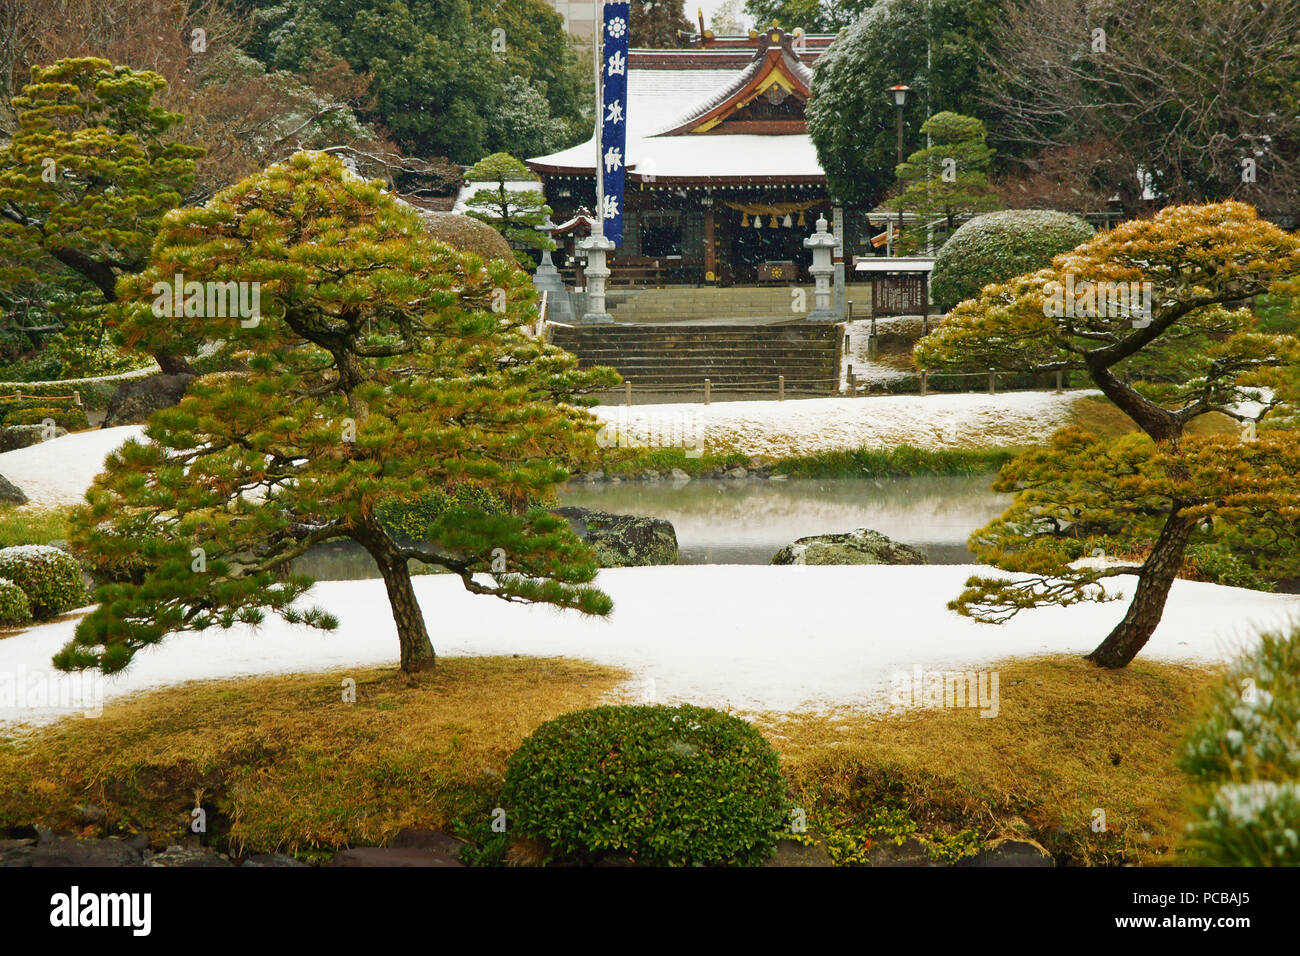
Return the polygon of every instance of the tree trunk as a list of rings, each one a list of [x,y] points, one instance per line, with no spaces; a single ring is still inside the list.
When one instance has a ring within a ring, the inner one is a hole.
[[[379,529],[365,529],[357,538],[376,561],[385,584],[399,640],[402,672],[409,674],[432,668],[435,662],[435,654],[422,613],[414,592],[407,560],[398,554],[388,537]]]
[[[1182,565],[1183,556],[1196,522],[1175,511],[1168,519],[1141,570],[1135,594],[1123,619],[1099,646],[1087,656],[1088,660],[1106,668],[1121,668],[1127,665],[1145,645],[1160,622],[1170,589]]]

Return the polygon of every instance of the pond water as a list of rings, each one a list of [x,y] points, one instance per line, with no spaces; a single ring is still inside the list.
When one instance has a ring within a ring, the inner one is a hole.
[[[660,516],[672,522],[676,530],[681,564],[768,564],[779,549],[799,537],[868,527],[900,542],[921,547],[934,564],[968,563],[972,557],[965,543],[970,533],[1005,511],[1012,496],[990,492],[992,475],[972,476],[925,476],[875,479],[701,480],[686,482],[625,482],[618,484],[570,484],[562,494],[564,503],[612,512]]]
[[[778,549],[802,536],[870,528],[901,542],[920,547],[935,564],[967,563],[973,559],[965,543],[970,533],[1006,510],[1012,496],[989,491],[993,475],[865,479],[713,480],[571,484],[561,489],[561,503],[610,512],[657,516],[671,521],[677,531],[680,564],[768,564]],[[323,581],[378,577],[372,558],[351,542],[332,542],[315,548],[295,564],[295,569]]]

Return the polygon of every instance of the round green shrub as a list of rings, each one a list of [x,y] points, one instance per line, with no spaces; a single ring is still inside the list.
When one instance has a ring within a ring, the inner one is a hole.
[[[785,786],[774,750],[758,731],[745,721],[716,710],[686,705],[673,707],[611,705],[570,713],[541,725],[523,742],[508,764],[502,800],[514,833],[543,841],[554,861],[588,863],[605,854],[620,854],[646,865],[754,865],[769,856],[786,818]]]
[[[977,216],[959,227],[936,255],[931,281],[931,293],[938,307],[947,312],[960,301],[977,296],[985,285],[1004,281],[1048,266],[1056,255],[1073,249],[1094,235],[1093,227],[1076,216],[1049,210],[1009,210]]]
[[[70,431],[83,430],[90,427],[86,413],[82,408],[74,406],[59,407],[43,406],[22,409],[9,414],[4,422],[8,425],[41,425],[48,419],[53,420],[56,425]]]
[[[1300,866],[1300,782],[1251,781],[1226,784],[1214,791],[1188,828],[1189,843],[1199,865],[1220,866]]]
[[[24,591],[29,601],[33,618],[40,620],[51,618],[81,605],[86,597],[81,566],[70,554],[56,547],[44,545],[21,545],[0,550],[0,577],[11,581]]]
[[[32,620],[32,614],[29,601],[25,592],[16,584],[8,579],[0,578],[0,626],[9,627],[25,624]]]
[[[1300,631],[1288,635],[1264,634],[1257,648],[1237,660],[1213,696],[1206,716],[1189,738],[1177,763],[1191,779],[1196,789],[1192,803],[1192,818],[1183,850],[1206,865],[1300,865],[1300,701]]]

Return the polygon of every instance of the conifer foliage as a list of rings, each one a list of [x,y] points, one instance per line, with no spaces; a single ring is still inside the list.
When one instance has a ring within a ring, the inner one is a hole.
[[[235,352],[241,370],[200,377],[178,406],[155,413],[146,430],[148,442],[130,442],[113,454],[73,520],[74,545],[98,564],[112,566],[138,554],[147,570],[134,581],[104,584],[96,595],[99,604],[56,658],[58,667],[119,671],[141,649],[175,631],[260,622],[268,609],[290,622],[328,629],[337,625],[330,613],[300,602],[311,580],[292,571],[292,561],[320,542],[351,538],[374,557],[387,589],[406,673],[431,666],[434,652],[408,570],[412,559],[447,569],[474,593],[605,614],[612,602],[592,586],[596,563],[565,522],[539,507],[561,480],[595,455],[595,429],[585,393],[616,380],[608,370],[577,371],[575,358],[521,332],[537,315],[527,275],[504,261],[485,262],[427,237],[416,214],[324,153],[304,152],[226,189],[204,207],[174,211],[165,218],[147,270],[122,282],[119,327],[128,346],[149,351],[164,344],[186,351],[223,339]],[[231,283],[258,283],[260,314],[253,318],[222,316],[190,292]],[[432,510],[419,538],[405,537],[380,520],[381,510],[432,496],[452,503]],[[162,290],[179,280],[185,293],[169,316]],[[505,507],[477,507],[489,497]]]
[[[982,560],[1019,577],[972,577],[952,608],[982,621],[1000,622],[1026,608],[1108,599],[1104,579],[1137,572],[1137,583],[1125,617],[1088,657],[1106,667],[1123,667],[1140,651],[1159,623],[1170,588],[1189,545],[1206,540],[1223,543],[1275,578],[1298,573],[1295,543],[1300,535],[1300,448],[1295,431],[1300,403],[1300,338],[1258,333],[1251,310],[1225,307],[1273,289],[1293,290],[1300,271],[1300,240],[1259,218],[1253,207],[1235,202],[1165,208],[1151,219],[1126,222],[1053,259],[1051,267],[985,288],[979,297],[959,303],[944,326],[918,344],[915,355],[922,368],[955,370],[1082,371],[1141,431],[1109,442],[1075,427],[1058,433],[1049,448],[1035,450],[1005,465],[995,488],[1017,494],[1010,510],[970,539]],[[1188,433],[1190,423],[1216,411],[1241,423],[1241,434]],[[1138,557],[1138,567],[1090,558]]]

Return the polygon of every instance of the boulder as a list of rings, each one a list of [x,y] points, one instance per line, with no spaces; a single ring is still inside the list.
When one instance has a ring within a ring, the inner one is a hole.
[[[26,504],[28,499],[24,492],[2,475],[0,475],[0,502],[5,502],[19,505]]]
[[[82,839],[72,836],[43,835],[32,854],[31,862],[34,867],[115,867],[139,866],[143,861],[143,853],[139,848],[114,837],[99,839]]]
[[[834,865],[828,853],[820,844],[806,844],[783,838],[777,842],[773,855],[764,862],[763,866],[787,868],[792,867],[811,868],[830,867]]]
[[[771,561],[772,565],[876,565],[883,564],[896,565],[925,564],[927,559],[924,553],[913,547],[899,543],[871,529],[862,528],[850,532],[803,537],[778,551]]]
[[[944,865],[933,860],[926,845],[916,837],[908,835],[900,845],[887,837],[872,842],[868,857],[870,865],[874,867],[938,867]]]
[[[1019,839],[1008,838],[999,841],[981,851],[973,857],[961,861],[958,865],[978,867],[1054,867],[1055,862],[1052,856],[1036,842]]]
[[[14,839],[0,839],[0,867],[28,867],[32,865],[36,842],[34,838],[16,838]]]
[[[691,480],[691,476],[685,470],[678,468],[674,468],[670,470],[669,475],[670,479],[675,482],[687,482]]]
[[[251,856],[240,865],[244,867],[269,867],[286,868],[305,867],[309,865],[287,854],[276,852],[275,853],[257,854]]]
[[[670,522],[661,518],[630,515],[617,515],[574,506],[551,509],[554,514],[566,518],[574,532],[592,547],[601,567],[626,567],[676,564],[678,560],[678,546],[675,530]]]
[[[125,381],[119,386],[109,403],[102,427],[145,423],[153,412],[178,404],[184,395],[186,389],[196,376],[190,373],[175,373],[154,375]]]
[[[464,865],[459,859],[441,850],[431,849],[380,847],[359,847],[344,850],[335,855],[330,865],[334,867],[460,867]]]
[[[0,427],[0,453],[35,445],[47,439],[46,426],[41,424],[31,425],[12,425]],[[48,437],[55,438],[68,434],[65,428],[56,426]]]
[[[179,846],[171,846],[167,850],[152,857],[145,863],[145,867],[229,867],[234,865],[229,858],[210,849],[190,848]]]

